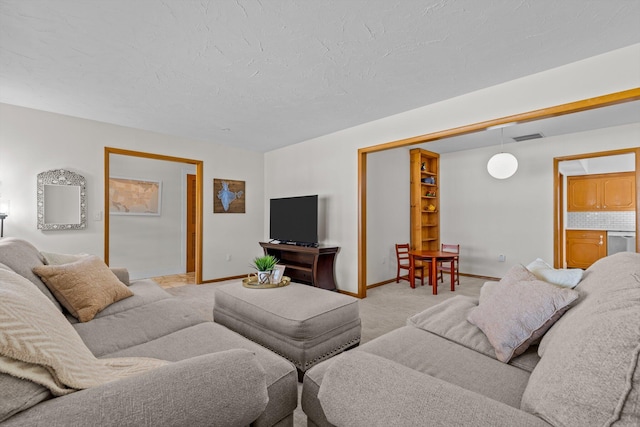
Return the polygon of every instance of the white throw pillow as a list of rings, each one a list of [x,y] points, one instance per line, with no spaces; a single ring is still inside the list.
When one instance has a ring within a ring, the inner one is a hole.
[[[583,269],[555,269],[540,258],[539,258],[527,265],[527,269],[533,273],[538,279],[554,284],[565,287],[574,288],[581,281],[583,274]]]

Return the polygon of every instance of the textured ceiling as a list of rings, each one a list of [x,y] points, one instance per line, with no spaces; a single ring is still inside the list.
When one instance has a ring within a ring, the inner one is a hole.
[[[266,151],[305,140],[640,42],[640,1],[634,0],[480,0],[202,0],[0,0],[0,102],[260,151]]]

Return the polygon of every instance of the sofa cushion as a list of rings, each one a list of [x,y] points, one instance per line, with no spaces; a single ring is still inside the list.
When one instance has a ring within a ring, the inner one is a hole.
[[[90,350],[98,357],[137,345],[206,321],[197,311],[174,298],[167,298],[107,316],[97,317],[89,322],[72,324]]]
[[[635,426],[640,425],[640,263],[640,254],[623,252],[599,260],[588,269],[586,277],[575,289],[582,293],[577,305],[558,321],[540,342],[539,352],[542,357],[532,374],[522,400],[522,409],[539,416],[553,425],[578,426],[590,425],[625,426]]]
[[[108,316],[162,300],[174,297],[167,292],[151,279],[141,279],[132,282],[128,289],[132,291],[133,296],[123,299],[112,304],[96,314],[95,318],[98,318]]]
[[[138,376],[115,381],[44,402],[9,419],[4,427],[93,427],[134,427],[143,426],[158,427],[249,426],[263,411],[268,402],[265,374],[255,355],[245,350],[236,349],[213,354],[208,354],[169,364]]]
[[[18,378],[8,374],[0,373],[0,423],[15,414],[31,407],[45,400],[51,398],[51,394],[47,388],[32,381]]]
[[[397,425],[416,426],[434,426],[549,427],[546,423],[536,417],[487,397],[430,376],[425,375],[387,359],[378,357],[362,351],[352,351],[345,354],[331,364],[324,377],[318,393],[318,398],[328,421],[334,425],[360,427]]]
[[[467,296],[457,295],[423,311],[409,318],[406,324],[425,330],[442,337],[492,358],[496,358],[495,350],[483,332],[475,325],[467,321],[468,314],[478,306],[478,299]],[[508,363],[530,373],[539,359],[536,349],[513,358]],[[487,282],[497,285],[498,282]]]
[[[529,379],[529,372],[504,363],[475,351],[464,347],[450,340],[412,326],[406,326],[383,335],[351,351],[365,351],[396,362],[415,370],[507,404],[519,408],[521,396]]]
[[[251,425],[255,427],[272,426],[290,414],[297,405],[297,375],[295,367],[288,361],[263,347],[220,325],[212,322],[205,322],[140,344],[105,356],[110,357],[128,357],[132,356],[151,357],[161,356],[164,360],[177,361],[211,353],[216,353],[232,349],[245,349],[254,353],[266,372],[266,378],[269,401],[266,411]]]
[[[555,269],[543,260],[538,258],[525,267],[534,274],[538,279],[561,286],[565,286],[573,289],[580,281],[583,275],[583,269]]]
[[[507,362],[513,357],[523,353],[530,345],[544,334],[560,317],[578,297],[578,293],[570,289],[560,287],[543,281],[522,281],[515,284],[506,284],[501,282],[496,285],[493,293],[475,308],[469,312],[468,321],[479,327],[485,334],[495,350],[496,356],[501,362]]]
[[[41,292],[51,300],[54,305],[58,310],[62,311],[62,307],[41,279],[31,270],[35,267],[44,265],[43,258],[39,251],[32,245],[26,241],[11,237],[0,239],[0,263],[3,263],[15,272],[24,277],[36,285]]]
[[[113,303],[133,295],[130,289],[120,281],[102,260],[96,256],[88,256],[71,263],[58,265],[45,265],[33,268],[34,272],[40,276],[59,301],[71,314],[82,322],[90,321],[101,310]]]

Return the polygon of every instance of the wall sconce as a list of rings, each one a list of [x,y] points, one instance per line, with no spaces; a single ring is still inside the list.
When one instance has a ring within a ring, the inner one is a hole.
[[[491,157],[487,164],[488,173],[493,177],[497,179],[505,179],[514,175],[518,168],[518,162],[516,158],[513,154],[502,152],[504,126],[501,129],[501,152]]]
[[[10,206],[9,200],[4,199],[0,199],[0,238],[3,237],[4,220],[8,217],[9,213],[9,204]]]

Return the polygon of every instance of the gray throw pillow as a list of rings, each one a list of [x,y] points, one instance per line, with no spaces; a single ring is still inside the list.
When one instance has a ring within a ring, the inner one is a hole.
[[[579,295],[576,291],[536,280],[532,281],[525,280],[514,284],[500,282],[494,286],[493,292],[487,297],[474,309],[470,311],[467,320],[482,330],[495,350],[497,359],[506,363],[512,358],[523,353],[531,344],[542,336],[564,313]]]

